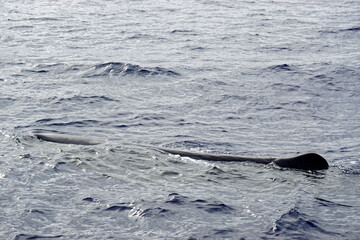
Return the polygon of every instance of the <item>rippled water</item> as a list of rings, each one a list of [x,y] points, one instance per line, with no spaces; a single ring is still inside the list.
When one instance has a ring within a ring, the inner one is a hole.
[[[359,210],[360,136],[360,1],[182,1],[108,1],[104,0],[40,1],[7,1],[0,4],[0,24],[0,121],[0,185],[0,234],[2,239],[288,239],[358,239],[360,222]],[[297,171],[247,163],[212,163],[174,156],[136,145],[137,143],[213,153],[227,153],[253,157],[288,157],[307,152],[316,152],[327,158],[331,167],[328,171],[312,172]],[[95,146],[66,145],[39,141],[33,134],[39,132],[67,133],[102,140],[103,144]]]

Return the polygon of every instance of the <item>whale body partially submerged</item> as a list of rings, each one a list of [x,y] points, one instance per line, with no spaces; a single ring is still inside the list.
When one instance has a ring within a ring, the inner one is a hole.
[[[185,157],[189,157],[193,159],[213,161],[230,162],[251,162],[263,164],[268,164],[273,163],[280,167],[286,168],[290,168],[306,170],[319,170],[328,169],[329,166],[327,161],[323,157],[318,154],[314,153],[309,153],[290,158],[257,158],[243,157],[232,155],[228,155],[210,154],[198,152],[194,152],[179,150],[156,147],[158,149],[165,152]]]
[[[290,158],[253,158],[243,157],[232,155],[209,154],[207,153],[186,151],[153,146],[144,146],[146,147],[150,147],[164,152],[194,159],[211,161],[230,162],[251,162],[263,164],[268,164],[273,163],[280,167],[287,168],[299,169],[304,170],[321,170],[329,168],[329,164],[323,157],[318,154],[314,153],[309,153],[297,156]],[[68,135],[58,134],[42,134],[38,133],[34,135],[38,138],[38,139],[51,142],[66,144],[89,145],[95,145],[100,144],[102,142],[83,137],[77,137]]]
[[[47,133],[39,134],[41,133],[36,133],[35,135],[38,139],[51,142],[66,144],[86,145],[94,145],[101,144],[101,142],[91,139],[83,137],[78,137],[69,135],[61,134],[53,134]]]

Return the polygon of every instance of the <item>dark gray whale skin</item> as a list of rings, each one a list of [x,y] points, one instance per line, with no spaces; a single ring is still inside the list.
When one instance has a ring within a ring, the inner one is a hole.
[[[61,134],[55,134],[47,133],[39,134],[41,133],[37,133],[35,134],[34,134],[38,139],[51,142],[67,144],[86,145],[95,145],[100,144],[102,143],[91,139],[90,139],[83,137],[78,137],[69,135]]]
[[[211,154],[196,152],[191,152],[180,150],[170,149],[158,147],[154,147],[162,151],[173,154],[194,159],[213,161],[230,162],[252,162],[256,163],[265,164],[273,163],[280,167],[287,168],[291,168],[305,170],[321,170],[330,168],[329,167],[328,163],[324,158],[318,154],[314,153],[309,153],[290,158],[253,158],[243,157],[231,155],[225,155]]]
[[[180,150],[151,146],[139,145],[141,146],[148,147],[172,154],[179,155],[183,157],[189,157],[193,159],[212,161],[229,162],[251,162],[263,164],[268,164],[273,163],[280,167],[285,168],[289,168],[305,170],[322,170],[330,168],[329,167],[328,163],[324,158],[318,154],[314,153],[309,153],[290,158],[255,158],[241,157],[233,155],[227,155],[209,154],[205,153]],[[36,133],[35,135],[38,139],[51,142],[67,144],[88,145],[96,145],[102,143],[97,141],[82,137],[77,137],[68,135],[58,134],[44,134]]]

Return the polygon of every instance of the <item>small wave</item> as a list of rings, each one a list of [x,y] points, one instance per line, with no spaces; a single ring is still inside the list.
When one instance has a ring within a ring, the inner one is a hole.
[[[97,77],[101,77],[121,75],[132,75],[141,76],[162,75],[175,76],[179,76],[180,74],[174,71],[159,67],[149,68],[142,67],[138,65],[131,64],[118,62],[109,62],[107,63],[97,64],[91,67],[91,69],[86,73],[82,76],[86,78]]]
[[[347,28],[340,31],[360,31],[360,27],[352,27],[348,28]]]
[[[335,202],[324,199],[323,198],[315,197],[315,199],[318,203],[320,206],[331,207],[352,207],[352,206],[339,203],[335,203]]]
[[[179,33],[184,32],[191,32],[188,30],[180,30],[174,29],[176,30],[172,30],[171,33],[178,33],[181,32]]]
[[[134,119],[138,119],[147,121],[152,120],[165,120],[166,118],[162,116],[161,116],[158,114],[150,113],[152,114],[139,114],[134,117]]]
[[[72,102],[89,103],[93,103],[106,101],[108,102],[119,101],[105,96],[84,96],[76,95],[68,98],[61,98],[56,101],[55,104],[60,104],[64,102]]]
[[[291,92],[300,90],[301,87],[298,85],[291,84],[279,83],[275,83],[270,86],[273,88],[287,92]]]
[[[219,213],[228,214],[232,213],[235,209],[223,203],[213,202],[214,203],[209,203],[205,200],[199,199],[192,202],[195,203],[197,208],[202,209],[209,213]]]
[[[167,147],[173,148],[177,148],[181,147],[187,149],[206,149],[208,145],[207,143],[203,143],[199,141],[196,141],[186,140],[184,141],[176,142],[172,144],[171,144]]]
[[[164,215],[164,214],[168,214],[170,211],[170,210],[159,207],[155,207],[155,208],[140,209],[140,208],[135,211],[132,215],[138,217],[160,217]]]
[[[26,72],[27,73],[40,73],[38,74],[48,73],[48,71],[43,69],[39,70],[33,70],[25,69],[20,71],[24,73]]]
[[[210,202],[206,200],[202,199],[200,199],[192,200],[185,196],[183,196],[177,193],[172,193],[168,195],[168,199],[165,203],[176,205],[184,205],[191,206],[196,208],[201,209],[209,213],[218,213],[227,214],[232,213],[235,209],[223,203],[216,201],[212,201]]]
[[[84,201],[94,203],[99,203],[99,200],[96,199],[92,197],[87,197],[81,200]]]
[[[60,239],[64,236],[62,235],[53,236],[37,235],[23,234],[19,234],[14,237],[14,240],[27,240],[44,239],[42,240],[51,239]]]
[[[133,208],[132,204],[128,203],[119,203],[121,204],[113,205],[105,209],[105,211],[115,211],[120,212],[128,210],[132,210]]]
[[[214,234],[216,235],[220,235],[224,236],[222,235],[227,235],[231,234],[238,233],[238,231],[234,229],[216,229]]]
[[[15,29],[30,29],[34,28],[34,26],[24,25],[21,25],[17,26],[9,27],[10,30]]]
[[[351,27],[342,29],[332,29],[326,30],[328,29],[320,31],[320,33],[327,34],[334,34],[341,33],[352,32],[356,32],[360,31],[360,27],[358,26],[353,26],[355,27]]]
[[[107,125],[108,125],[115,128],[121,128],[119,129],[123,128],[134,127],[144,126],[145,125],[141,123],[125,124],[118,124],[118,122],[108,122],[104,124]]]
[[[161,176],[166,176],[173,177],[181,175],[179,172],[166,170],[166,171],[161,172]]]
[[[84,120],[80,121],[74,121],[66,122],[60,123],[62,122],[54,123],[47,124],[47,126],[72,126],[81,127],[92,126],[92,125],[100,123],[99,121],[95,120]]]
[[[230,214],[234,209],[222,203],[218,203],[220,204],[208,204],[205,206],[203,206],[199,207],[210,213],[221,213]]]
[[[115,125],[112,127],[119,128],[126,128],[130,126],[131,125],[121,124],[119,125]],[[137,126],[139,126],[138,124]]]
[[[182,205],[186,203],[188,199],[186,196],[183,196],[179,194],[175,193],[172,193],[168,195],[169,200],[166,201],[166,203],[168,203],[178,205]]]
[[[57,21],[61,19],[58,18],[44,17],[39,17],[35,18],[28,18],[28,20],[33,21]]]
[[[311,219],[305,214],[299,212],[297,208],[294,208],[289,211],[283,215],[275,222],[275,226],[266,234],[271,235],[278,237],[284,237],[290,239],[314,239],[318,238],[318,233],[323,234],[335,236],[338,233],[326,231],[325,229],[321,228],[319,224],[315,220]]]
[[[205,174],[214,175],[219,175],[225,173],[225,171],[224,171],[218,167],[215,166],[213,167],[205,172],[207,173]]]
[[[170,32],[171,34],[182,33],[192,33],[194,32],[190,30],[180,29],[175,29]]]
[[[0,97],[0,107],[2,107],[2,109],[11,105],[16,101],[16,99],[8,97]]]
[[[218,104],[220,104],[226,102],[230,102],[241,103],[246,101],[248,97],[240,95],[235,95],[225,94],[223,95],[222,95],[220,99],[217,100],[213,103]]]
[[[43,119],[37,120],[36,123],[43,123],[50,122],[58,119],[49,118],[45,118]]]
[[[67,163],[62,161],[61,161],[59,162],[58,162],[52,167],[55,172],[63,172],[63,166],[67,165]]]
[[[45,212],[37,209],[31,209],[29,212],[33,214],[45,215]]]
[[[281,71],[292,71],[293,69],[290,65],[286,64],[281,64],[279,65],[270,66],[269,68],[270,70]]]
[[[101,124],[102,122],[95,120],[89,119],[74,121],[70,121],[66,122],[59,118],[43,118],[45,119],[40,119],[35,122],[36,124],[40,124],[42,126],[74,126],[81,127],[97,125]],[[56,131],[55,132],[56,134]]]
[[[131,36],[126,39],[131,39],[129,40],[134,39],[142,39],[149,38],[149,40],[152,36],[148,34],[135,34]]]

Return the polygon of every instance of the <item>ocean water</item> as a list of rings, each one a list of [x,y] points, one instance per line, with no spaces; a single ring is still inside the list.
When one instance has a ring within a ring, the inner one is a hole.
[[[0,142],[0,239],[359,239],[360,233],[360,18],[360,1],[310,0],[209,1],[135,0],[62,0],[12,1],[0,2]],[[163,146],[177,149],[255,157],[288,157],[314,151],[325,157],[331,166],[328,170],[315,172],[292,170],[249,163],[214,163],[166,154],[136,144]],[[39,141],[33,133],[59,133],[98,139],[104,143],[94,146],[68,145]]]

